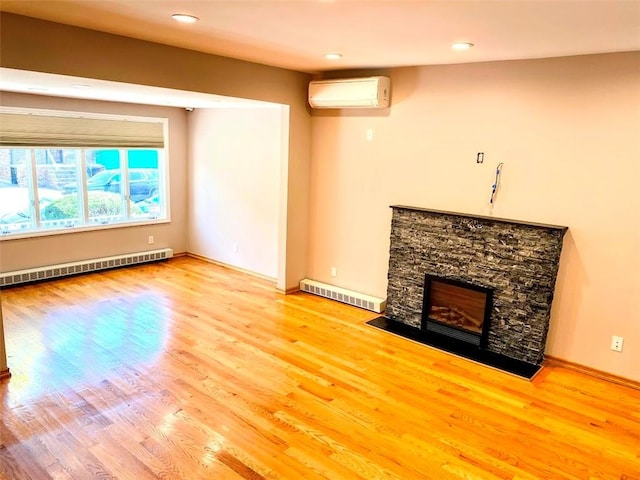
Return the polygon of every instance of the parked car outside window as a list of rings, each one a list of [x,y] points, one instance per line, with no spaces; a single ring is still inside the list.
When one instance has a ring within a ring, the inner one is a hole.
[[[131,201],[138,202],[153,197],[158,194],[158,171],[155,169],[129,169],[129,193]],[[87,188],[89,191],[96,190],[101,190],[120,194],[121,175],[120,171],[112,170],[104,170],[89,178],[87,182]],[[62,191],[66,194],[77,192],[77,183],[73,182],[63,186]]]
[[[4,188],[0,188],[0,233],[6,233],[10,231],[33,227],[26,224],[31,224],[28,189],[25,187],[17,187],[9,186]],[[39,192],[40,211],[42,212],[50,203],[61,197],[61,193],[55,190],[42,188]]]
[[[96,174],[105,170],[105,168],[103,165],[96,163],[87,163],[86,168],[87,172],[87,176],[90,177],[94,176]]]

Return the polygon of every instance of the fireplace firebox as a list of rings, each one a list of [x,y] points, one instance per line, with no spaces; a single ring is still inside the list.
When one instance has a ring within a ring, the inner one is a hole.
[[[442,335],[485,349],[487,344],[492,305],[493,289],[433,275],[425,274],[421,328],[425,332],[431,332]]]

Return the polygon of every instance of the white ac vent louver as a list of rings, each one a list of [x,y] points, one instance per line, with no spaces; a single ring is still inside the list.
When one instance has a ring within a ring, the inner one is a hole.
[[[309,293],[321,296],[330,299],[338,301],[378,313],[382,313],[385,309],[386,305],[386,300],[381,298],[371,296],[323,283],[307,279],[300,281],[300,290]]]

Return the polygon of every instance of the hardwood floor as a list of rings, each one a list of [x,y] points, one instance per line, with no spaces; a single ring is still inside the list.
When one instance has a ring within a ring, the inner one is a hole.
[[[422,479],[640,479],[640,391],[555,366],[545,368],[532,383],[392,335],[364,324],[376,314],[306,294],[279,295],[268,282],[184,256],[164,263],[127,268],[3,290],[7,347],[12,377],[0,383],[0,477],[8,479],[367,479],[403,480]]]

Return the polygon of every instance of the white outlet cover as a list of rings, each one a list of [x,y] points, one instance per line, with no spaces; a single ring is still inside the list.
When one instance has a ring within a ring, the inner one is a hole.
[[[624,339],[622,338],[624,337],[616,336],[612,336],[611,346],[611,350],[615,351],[622,352]]]

